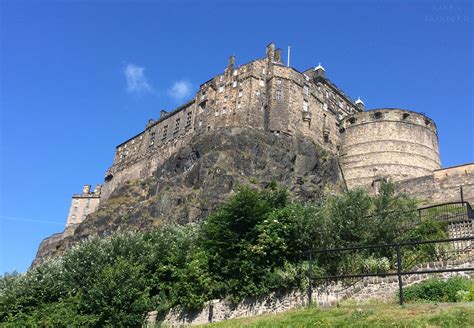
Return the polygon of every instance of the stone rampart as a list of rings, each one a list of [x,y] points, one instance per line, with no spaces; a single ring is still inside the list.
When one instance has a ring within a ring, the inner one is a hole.
[[[360,186],[369,186],[379,179],[387,179],[398,181],[428,175],[440,168],[437,131],[435,123],[425,115],[401,109],[378,109],[347,116],[341,123],[341,149],[340,153],[341,163],[345,178],[349,188]]]
[[[405,180],[399,182],[401,191],[414,195],[419,199],[429,204],[439,204],[449,202],[454,202],[464,200],[474,204],[474,163],[435,170],[431,174],[420,177]]]

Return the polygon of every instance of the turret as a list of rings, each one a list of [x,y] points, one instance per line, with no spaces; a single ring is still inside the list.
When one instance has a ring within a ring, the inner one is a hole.
[[[323,66],[322,66],[320,62],[314,69],[314,75],[317,77],[324,77],[325,75],[325,70]]]
[[[362,111],[364,111],[364,103],[360,98],[359,96],[358,98],[355,102],[356,106]]]

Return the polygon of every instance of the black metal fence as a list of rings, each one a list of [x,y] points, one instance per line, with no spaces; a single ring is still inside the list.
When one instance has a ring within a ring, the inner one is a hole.
[[[460,268],[438,268],[427,270],[410,270],[412,263],[404,266],[403,249],[416,247],[422,245],[440,245],[444,244],[452,245],[455,243],[468,242],[468,246],[464,250],[464,254],[470,256],[472,251],[471,247],[474,236],[463,237],[437,240],[408,242],[382,245],[377,245],[359,246],[343,248],[324,249],[313,251],[308,251],[309,270],[308,271],[308,302],[312,304],[313,284],[315,280],[337,281],[338,280],[356,278],[375,277],[398,276],[399,294],[399,302],[402,306],[404,302],[403,287],[403,277],[409,275],[431,274],[449,272],[474,271],[474,267]],[[351,273],[338,274],[334,275],[313,275],[313,264],[315,258],[318,254],[327,253],[339,254],[345,252],[355,252],[363,250],[375,250],[377,249],[395,250],[396,254],[396,263],[393,270],[389,270],[385,272]],[[461,255],[457,252],[454,256],[457,258]],[[447,261],[447,258],[442,259]]]

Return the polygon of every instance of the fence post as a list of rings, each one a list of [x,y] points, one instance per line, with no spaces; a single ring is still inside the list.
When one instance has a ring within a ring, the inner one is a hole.
[[[404,304],[403,285],[401,271],[402,273],[401,266],[401,262],[402,264],[401,257],[400,244],[397,244],[396,248],[397,254],[397,271],[399,287],[399,304],[402,305]]]
[[[308,267],[308,288],[307,292],[308,296],[308,304],[311,305],[312,303],[312,263],[312,254],[310,250],[308,253],[309,266]]]

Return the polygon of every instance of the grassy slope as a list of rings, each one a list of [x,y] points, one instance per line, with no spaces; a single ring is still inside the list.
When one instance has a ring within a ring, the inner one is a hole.
[[[411,304],[401,307],[394,305],[375,305],[345,306],[338,308],[327,309],[311,308],[290,311],[274,315],[265,315],[256,317],[239,319],[207,325],[203,327],[270,327],[274,328],[281,327],[474,327],[474,303],[469,303],[455,304]]]

